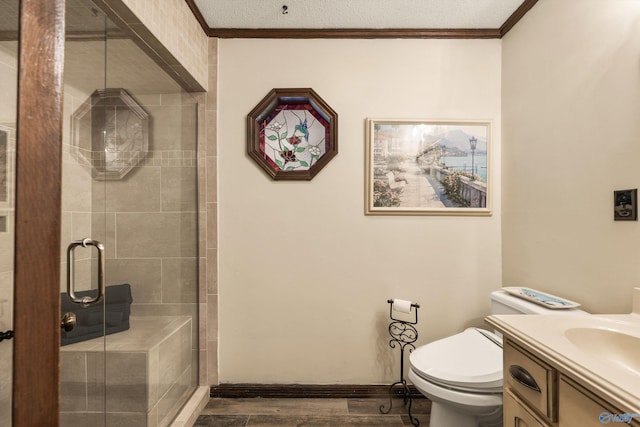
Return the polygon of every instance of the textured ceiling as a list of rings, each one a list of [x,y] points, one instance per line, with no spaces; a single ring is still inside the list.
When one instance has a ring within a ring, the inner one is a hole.
[[[526,1],[522,0],[193,0],[209,28],[266,29],[498,29]]]

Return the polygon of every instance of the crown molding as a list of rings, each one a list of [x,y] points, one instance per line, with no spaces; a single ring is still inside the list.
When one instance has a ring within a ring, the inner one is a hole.
[[[209,37],[226,38],[265,38],[282,39],[286,38],[297,39],[413,39],[480,39],[501,38],[500,30],[494,29],[292,29],[251,29],[229,28],[211,28],[208,32]]]
[[[539,0],[525,0],[522,4],[504,23],[499,30],[500,34],[500,37],[504,37],[524,16],[537,2]]]
[[[194,0],[185,0],[191,11],[205,33],[207,36],[210,30],[210,29],[203,16],[196,4]]]
[[[275,29],[213,28],[209,27],[194,0],[185,0],[196,19],[207,36],[218,38],[267,38],[282,39],[286,38],[299,39],[310,39],[314,38],[321,39],[491,39],[504,37],[539,0],[525,0],[521,5],[505,22],[500,28],[496,29],[297,29],[293,28]]]

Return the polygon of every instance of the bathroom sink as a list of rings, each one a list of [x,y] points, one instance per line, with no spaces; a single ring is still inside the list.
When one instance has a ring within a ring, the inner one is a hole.
[[[640,413],[640,288],[638,288],[638,301],[634,303],[634,311],[628,314],[576,315],[567,314],[533,315],[493,315],[488,318],[490,324],[502,331],[505,336],[528,347],[554,363],[557,369],[567,375],[575,375],[581,381],[585,380],[584,386],[597,391],[612,401],[616,401],[632,413]]]
[[[592,327],[576,327],[565,330],[565,336],[569,341],[583,352],[590,356],[608,364],[616,366],[636,375],[640,376],[640,336],[632,335],[611,329]]]

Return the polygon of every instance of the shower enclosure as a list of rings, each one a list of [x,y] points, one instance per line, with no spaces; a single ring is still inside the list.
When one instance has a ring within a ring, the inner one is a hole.
[[[90,0],[66,0],[65,14],[61,194],[59,242],[60,286],[57,296],[68,321],[61,333],[59,417],[60,426],[168,426],[198,385],[198,284],[197,101],[150,58]],[[15,148],[22,139],[16,135],[17,109],[15,105],[19,56],[17,38],[19,0],[0,0],[0,93],[8,94],[0,107],[0,332],[15,329],[12,322],[14,199]],[[11,367],[12,339],[0,343],[0,425],[11,425]]]

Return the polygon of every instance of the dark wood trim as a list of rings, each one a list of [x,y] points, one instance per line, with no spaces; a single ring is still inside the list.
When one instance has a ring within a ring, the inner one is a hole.
[[[390,385],[311,385],[289,384],[221,384],[210,387],[210,397],[215,398],[254,398],[258,397],[267,398],[384,398],[388,396]],[[409,385],[412,399],[425,398],[413,385]],[[394,393],[400,396],[401,387],[394,387]]]
[[[226,38],[290,38],[303,39],[316,38],[379,39],[389,38],[414,39],[444,38],[449,39],[478,39],[501,38],[508,33],[539,0],[525,0],[521,5],[505,22],[499,29],[294,29],[274,29],[210,28],[194,0],[185,0],[197,21],[209,37]]]
[[[524,16],[537,2],[539,0],[525,0],[521,5],[505,22],[501,27],[499,31],[500,33],[500,37],[504,37]]]
[[[298,39],[309,39],[313,38],[320,39],[388,39],[392,38],[403,39],[489,39],[502,37],[498,29],[292,29],[253,29],[231,28],[210,28],[208,32],[209,37],[228,38],[266,38],[281,39],[285,38]]]
[[[199,9],[196,4],[194,0],[185,0],[191,11],[205,33],[207,35],[210,29],[207,23]]]
[[[65,29],[65,0],[22,0],[20,8],[20,26],[16,168],[15,262],[14,273],[14,326],[13,427],[59,426],[59,401],[60,287],[60,252],[63,74]]]

